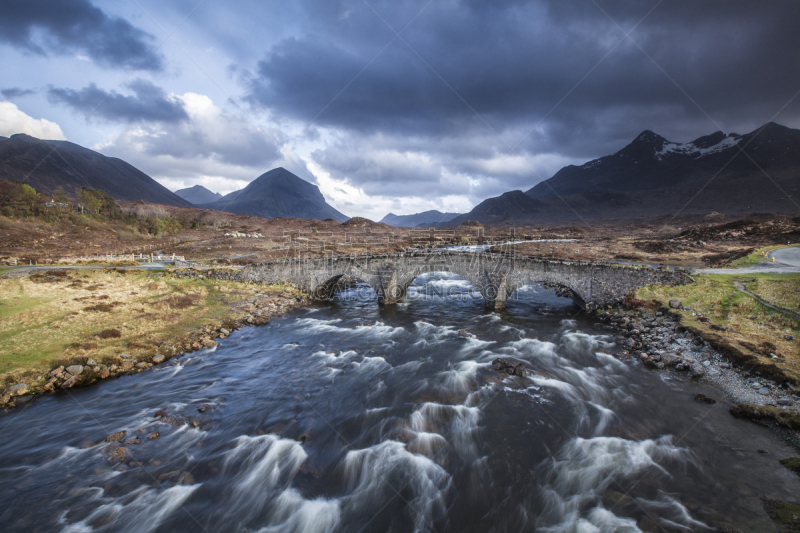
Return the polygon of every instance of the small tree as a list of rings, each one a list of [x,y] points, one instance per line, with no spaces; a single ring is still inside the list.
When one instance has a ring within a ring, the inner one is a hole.
[[[93,213],[98,214],[102,205],[102,200],[95,195],[92,189],[85,187],[81,187],[78,192],[77,198],[79,207],[89,213]]]
[[[21,212],[27,215],[36,215],[39,213],[40,201],[40,194],[33,188],[26,184],[22,184],[12,192],[14,197],[15,209],[17,212]]]

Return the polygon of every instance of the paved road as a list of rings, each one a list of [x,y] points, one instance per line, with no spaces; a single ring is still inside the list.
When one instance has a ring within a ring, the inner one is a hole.
[[[794,267],[800,267],[800,246],[791,246],[793,247],[783,248],[770,252],[769,256],[774,258],[775,262]]]
[[[775,262],[764,261],[749,267],[730,269],[697,269],[692,273],[701,274],[741,274],[764,273],[800,273],[800,246],[793,246],[791,247],[779,249],[769,253],[769,257],[775,257]]]

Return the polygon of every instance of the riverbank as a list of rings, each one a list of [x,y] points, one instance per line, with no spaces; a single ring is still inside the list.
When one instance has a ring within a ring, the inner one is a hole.
[[[650,287],[641,289],[626,301],[627,307],[598,312],[598,318],[620,334],[619,342],[624,348],[618,355],[623,358],[635,357],[648,367],[687,373],[716,387],[731,405],[730,412],[734,416],[790,430],[784,437],[800,450],[800,382],[799,355],[796,338],[798,323],[792,317],[778,311],[739,291],[732,276],[701,276],[694,285],[679,287]],[[798,283],[797,279],[771,275],[758,280],[761,285],[757,290],[766,294],[777,285],[783,290],[789,290]]]
[[[36,395],[88,385],[117,376],[139,372],[185,353],[216,346],[218,338],[225,338],[234,330],[250,325],[267,324],[271,318],[308,304],[307,298],[292,287],[280,285],[267,286],[230,281],[236,272],[196,272],[186,268],[176,271],[147,271],[131,269],[80,270],[53,269],[33,272],[26,276],[0,279],[0,407],[11,407],[30,401]]]

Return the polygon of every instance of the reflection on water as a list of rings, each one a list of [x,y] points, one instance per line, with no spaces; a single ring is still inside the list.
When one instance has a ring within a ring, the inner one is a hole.
[[[613,358],[614,339],[568,301],[539,286],[522,287],[503,313],[486,312],[477,291],[461,278],[442,274],[422,276],[412,285],[405,300],[393,308],[378,309],[374,294],[356,286],[328,304],[231,335],[220,347],[183,357],[178,366],[165,366],[75,392],[44,398],[0,416],[0,529],[12,531],[248,531],[279,532],[378,531],[703,531],[726,523],[748,531],[770,531],[774,527],[759,506],[761,493],[785,499],[800,493],[799,480],[777,463],[778,454],[791,455],[765,429],[731,418],[723,402],[710,406],[690,400],[701,385]],[[490,368],[496,356],[524,360],[531,370],[526,378],[503,376]],[[124,429],[128,433],[118,445],[102,441],[108,434]]]

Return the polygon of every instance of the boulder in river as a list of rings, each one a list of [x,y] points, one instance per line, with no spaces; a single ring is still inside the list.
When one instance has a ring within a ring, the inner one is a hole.
[[[109,435],[105,438],[105,442],[116,442],[121,440],[127,435],[127,431],[125,430],[120,430],[122,431],[115,432]]]
[[[492,362],[492,366],[495,371],[521,377],[525,377],[526,373],[525,364],[521,361],[508,358],[497,358]]]
[[[717,403],[714,399],[709,397],[702,393],[696,393],[694,396],[694,400],[700,402],[702,402],[712,404]]]

